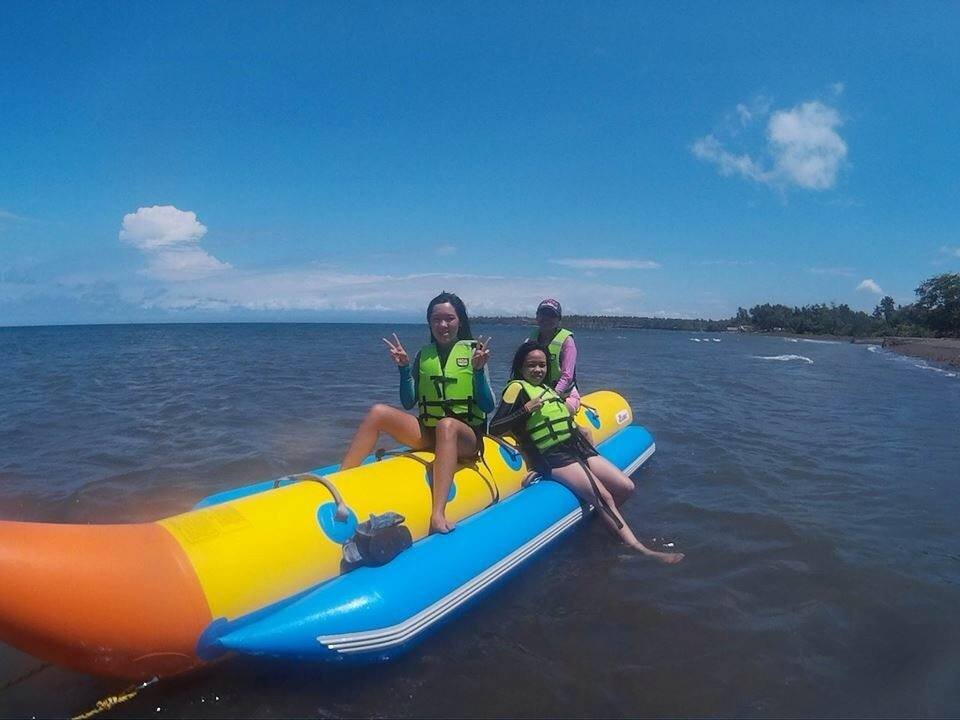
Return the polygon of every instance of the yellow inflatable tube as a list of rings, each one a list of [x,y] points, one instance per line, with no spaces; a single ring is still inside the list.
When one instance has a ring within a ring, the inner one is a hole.
[[[297,594],[341,574],[342,540],[330,522],[334,499],[328,489],[317,482],[298,482],[258,491],[147,524],[75,526],[0,522],[0,638],[36,655],[85,671],[136,678],[180,672],[204,663],[195,650],[201,632],[216,619],[233,620]],[[419,452],[386,459],[328,475],[357,519],[389,511],[402,513],[415,541],[428,535],[431,495],[428,467],[433,453]],[[446,516],[455,523],[518,491],[528,468],[486,437],[484,463],[459,467]],[[591,430],[597,443],[633,421],[628,403],[614,392],[600,391],[583,397],[590,410],[577,413],[577,423]],[[65,609],[64,592],[71,593]]]

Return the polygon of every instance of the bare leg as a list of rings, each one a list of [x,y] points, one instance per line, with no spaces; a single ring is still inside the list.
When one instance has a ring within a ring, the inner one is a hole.
[[[430,523],[430,532],[447,533],[455,527],[445,518],[445,508],[449,491],[458,460],[472,457],[477,452],[477,440],[473,429],[461,421],[450,417],[440,419],[436,427],[435,458],[433,471],[432,508]]]
[[[372,406],[359,426],[341,463],[341,469],[348,469],[358,466],[375,447],[381,431],[387,433],[398,442],[415,449],[423,448],[424,442],[417,418],[396,408],[379,403]]]
[[[612,496],[602,483],[597,485],[601,497],[621,524],[619,529],[613,518],[598,508],[598,513],[612,530],[625,544],[644,555],[650,557],[666,564],[677,564],[684,558],[684,553],[667,553],[654,551],[648,548],[639,541],[624,520],[615,504]],[[594,504],[598,502],[594,495],[592,486],[584,470],[579,464],[574,463],[563,467],[552,469],[551,476],[562,483],[584,501]]]
[[[635,487],[634,482],[610,461],[601,456],[593,456],[586,461],[596,477],[612,495],[618,506],[623,504],[633,494]]]

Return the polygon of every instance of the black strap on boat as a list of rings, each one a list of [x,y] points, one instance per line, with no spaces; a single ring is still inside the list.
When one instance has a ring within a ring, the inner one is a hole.
[[[502,438],[492,435],[487,435],[490,439],[506,451],[513,460],[521,456],[521,454],[518,447],[510,444]]]
[[[586,474],[591,484],[597,503],[597,508],[608,515],[614,522],[619,530],[623,528],[623,522],[617,516],[603,498],[598,487],[598,481],[590,470],[586,462],[582,459],[578,459],[578,462]]]
[[[499,488],[493,477],[493,472],[486,461],[483,450],[483,442],[482,437],[479,440],[480,449],[479,454],[479,459],[487,470],[490,476],[489,478],[483,475],[475,463],[472,468],[477,472],[487,485],[491,493],[492,499],[491,505],[496,504],[500,501],[500,495]]]
[[[492,479],[493,473],[483,456],[482,447],[483,445],[481,437],[479,444],[481,449],[478,454],[478,458],[484,465],[490,473],[491,478],[487,478],[475,465],[462,465],[461,467],[472,469],[482,478],[487,485],[492,497],[491,505],[499,502],[500,498],[499,488]],[[405,457],[417,461],[429,469],[434,465],[434,462],[426,460],[418,456],[414,455],[412,451],[406,450],[396,450],[388,451],[382,448],[378,448],[375,452],[375,461],[379,462],[385,457]]]
[[[416,461],[428,468],[434,463],[414,454],[417,451],[399,449],[395,450],[386,450],[383,448],[378,448],[375,452],[374,456],[376,462],[380,462],[385,457],[405,457]]]
[[[599,416],[599,411],[594,407],[586,404],[581,401],[580,406],[584,409],[594,413],[594,415]]]

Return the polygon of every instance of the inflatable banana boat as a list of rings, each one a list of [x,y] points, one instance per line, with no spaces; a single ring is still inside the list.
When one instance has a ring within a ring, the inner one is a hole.
[[[487,437],[483,463],[458,467],[445,512],[458,525],[450,535],[428,535],[432,453],[418,451],[370,458],[360,467],[340,472],[336,466],[314,470],[328,485],[289,478],[252,485],[206,497],[188,512],[151,523],[116,525],[82,525],[0,522],[0,639],[40,658],[84,672],[136,680],[181,673],[232,653],[364,663],[387,659],[408,648],[577,523],[589,510],[559,483],[539,482],[520,490],[527,469],[518,452]],[[636,470],[656,449],[647,430],[633,425],[630,407],[617,393],[602,391],[586,396],[577,422],[592,430],[600,452],[628,474]],[[345,570],[342,547],[354,534],[358,520],[390,510],[404,515],[414,543],[386,565]],[[346,508],[334,501],[337,491]]]

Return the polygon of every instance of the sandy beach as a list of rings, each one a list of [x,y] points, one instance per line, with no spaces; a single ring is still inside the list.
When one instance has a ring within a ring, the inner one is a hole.
[[[960,369],[960,338],[881,337],[855,337],[831,335],[800,335],[785,333],[776,333],[781,336],[802,339],[813,339],[830,340],[860,344],[878,345],[884,348],[903,355],[920,358],[928,361],[944,363]]]
[[[929,361],[945,363],[955,367],[960,367],[960,339],[952,338],[911,338],[889,337],[875,339],[882,347],[907,356],[916,357]],[[855,342],[864,342],[859,339]]]

